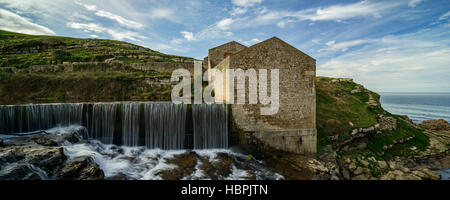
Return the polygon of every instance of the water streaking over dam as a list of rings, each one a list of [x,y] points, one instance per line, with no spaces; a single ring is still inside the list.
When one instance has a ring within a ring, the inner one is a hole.
[[[86,127],[88,131],[89,139],[94,139],[106,144],[112,144],[128,146],[144,146],[151,149],[155,148],[166,149],[201,149],[228,148],[228,119],[227,108],[226,104],[197,105],[175,104],[171,102],[112,102],[110,103],[78,103],[44,104],[12,105],[0,106],[0,133],[5,134],[29,132],[45,130],[59,126],[80,125]]]

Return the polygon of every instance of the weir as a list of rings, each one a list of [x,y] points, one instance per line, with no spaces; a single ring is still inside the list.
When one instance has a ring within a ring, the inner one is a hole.
[[[175,104],[171,102],[112,102],[110,103],[80,103],[46,104],[12,105],[0,106],[0,134],[6,134],[37,131],[44,130],[59,126],[80,125],[87,127],[89,139],[95,139],[107,144],[113,144],[129,146],[145,146],[149,148],[174,149],[183,149],[192,148],[197,149],[228,148],[228,119],[227,104],[205,104],[197,105]]]

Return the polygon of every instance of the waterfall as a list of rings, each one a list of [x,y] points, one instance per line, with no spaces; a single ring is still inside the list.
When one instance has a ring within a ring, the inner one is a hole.
[[[183,104],[161,103],[147,103],[144,105],[145,121],[145,143],[148,148],[176,149],[185,149],[185,133],[186,111],[187,106]]]
[[[193,105],[194,144],[194,149],[226,148],[228,147],[228,139],[227,106],[224,104],[199,104],[197,105]]]
[[[90,120],[89,118],[89,114],[87,115],[88,117],[87,121],[91,123],[88,123],[89,137],[95,139],[99,140],[106,144],[112,144],[113,142],[115,127],[116,124],[117,108],[119,104],[115,103],[96,103],[92,105],[92,112]]]
[[[130,146],[138,146],[139,144],[139,140],[140,112],[140,106],[141,104],[137,102],[133,102],[131,103],[124,103],[122,106],[122,131],[123,145]]]
[[[66,126],[74,124],[81,125],[83,104],[36,104],[34,105],[12,106],[0,106],[0,133],[8,133],[43,130],[58,126]]]
[[[223,104],[205,104],[188,106],[184,104],[174,104],[170,102],[113,102],[111,103],[80,103],[12,105],[0,106],[0,133],[4,134],[45,130],[58,126],[81,125],[86,127],[88,131],[88,138],[98,140],[106,144],[115,144],[129,146],[146,146],[147,148],[176,149],[192,148],[192,143],[194,149],[228,148],[228,123],[227,106]]]

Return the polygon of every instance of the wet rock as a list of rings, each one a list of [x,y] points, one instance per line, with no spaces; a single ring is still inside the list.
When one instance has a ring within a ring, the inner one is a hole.
[[[104,179],[104,173],[96,163],[89,157],[78,157],[68,162],[56,173],[56,177],[60,179],[67,180],[100,180]]]
[[[55,148],[36,147],[20,146],[14,146],[8,147],[2,149],[0,153],[0,163],[14,163],[19,162],[33,165],[38,166],[50,174],[63,163],[66,158],[63,152],[63,149],[59,147]]]
[[[194,172],[196,164],[197,164],[197,154],[194,152],[189,152],[191,153],[187,153],[175,156],[171,159],[166,162],[173,165],[176,165],[176,168],[159,172],[156,175],[160,176],[162,179],[167,180],[179,180],[186,177],[190,175]]]
[[[50,139],[42,137],[40,138],[34,138],[33,141],[38,144],[44,146],[57,146],[58,144],[54,141]]]
[[[3,139],[0,139],[0,147],[3,147],[4,144]]]
[[[0,180],[40,180],[41,178],[37,172],[28,164],[18,164],[17,163],[8,165],[7,166],[0,170]]]

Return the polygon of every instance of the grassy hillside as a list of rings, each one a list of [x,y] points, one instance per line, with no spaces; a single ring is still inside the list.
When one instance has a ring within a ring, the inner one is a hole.
[[[389,159],[395,156],[407,156],[414,152],[410,149],[424,150],[429,144],[429,140],[422,130],[412,125],[403,117],[390,114],[380,106],[379,95],[350,80],[319,77],[317,79],[317,114],[318,146],[319,150],[323,150],[324,146],[331,145],[336,149],[346,141],[350,140],[352,130],[359,128],[364,128],[372,126],[378,123],[377,118],[381,115],[394,118],[397,122],[397,128],[394,130],[384,131],[377,133],[368,133],[364,142],[368,145],[364,148],[356,150],[341,151],[342,154],[363,154],[376,157],[383,159]],[[413,139],[400,144],[396,142],[413,137]],[[385,146],[389,147],[393,148],[386,149]]]
[[[164,54],[147,48],[124,42],[110,40],[92,39],[81,39],[65,37],[28,35],[4,31],[0,31],[0,104],[7,104],[42,101],[49,102],[59,101],[124,100],[132,100],[136,99],[147,100],[169,100],[171,84],[159,84],[163,79],[167,81],[171,74],[154,71],[137,70],[129,66],[135,63],[150,63],[155,62],[170,63],[193,62],[192,58]]]

